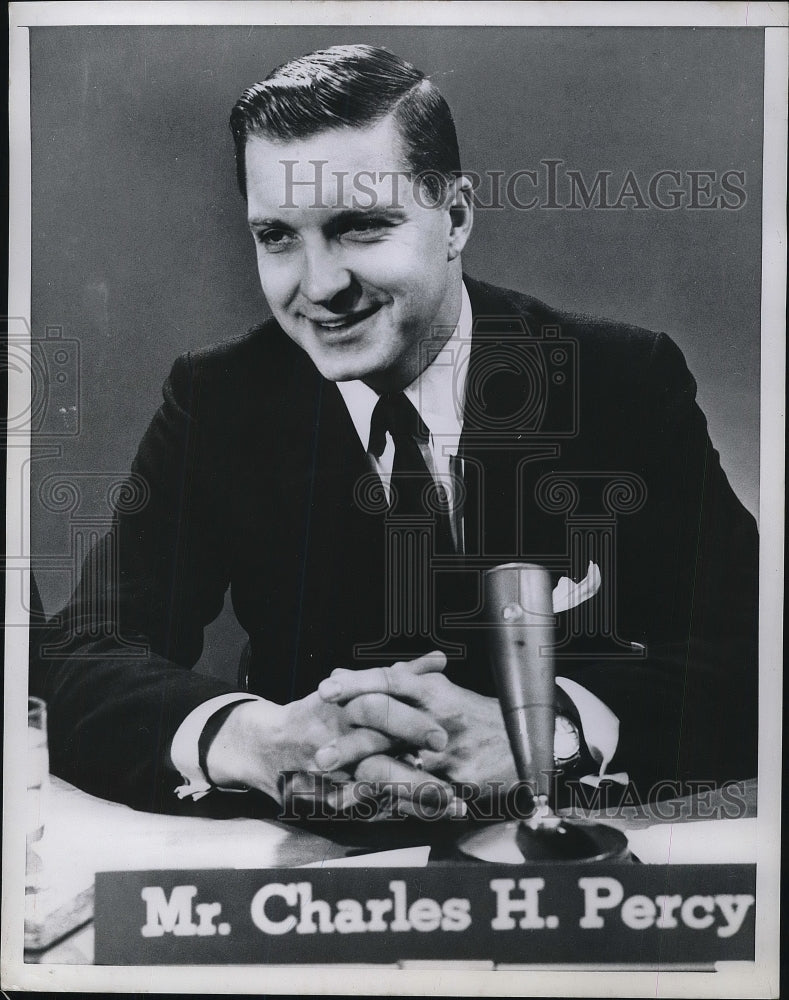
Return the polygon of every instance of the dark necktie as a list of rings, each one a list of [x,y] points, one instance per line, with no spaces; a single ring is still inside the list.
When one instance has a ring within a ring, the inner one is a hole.
[[[420,443],[428,445],[429,431],[416,409],[402,392],[382,395],[375,406],[371,420],[370,451],[379,458],[384,450],[387,431],[391,434],[395,449],[391,480],[390,512],[399,518],[411,520],[416,525],[434,523],[434,551],[438,554],[450,554],[454,552],[449,515],[449,507],[445,489],[433,479],[420,449]]]

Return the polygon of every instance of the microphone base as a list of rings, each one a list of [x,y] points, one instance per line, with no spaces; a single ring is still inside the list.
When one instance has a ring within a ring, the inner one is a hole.
[[[461,837],[457,844],[458,851],[473,859],[495,863],[521,865],[528,864],[561,864],[595,862],[628,862],[633,860],[625,835],[615,828],[585,820],[562,820],[552,828],[532,828],[522,821],[513,821],[485,828]]]

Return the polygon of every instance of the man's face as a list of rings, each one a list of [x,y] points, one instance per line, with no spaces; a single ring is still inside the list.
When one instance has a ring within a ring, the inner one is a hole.
[[[255,240],[261,285],[272,312],[283,330],[305,350],[323,376],[334,381],[362,378],[379,391],[400,389],[411,382],[431,359],[419,345],[432,335],[446,337],[457,321],[460,307],[460,250],[467,234],[459,236],[448,203],[432,208],[427,194],[415,189],[405,175],[408,169],[397,127],[391,117],[366,128],[343,128],[283,143],[252,135],[245,146],[249,224]]]

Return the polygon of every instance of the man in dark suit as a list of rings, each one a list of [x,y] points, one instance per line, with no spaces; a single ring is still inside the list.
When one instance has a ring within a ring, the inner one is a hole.
[[[527,296],[476,282],[462,273],[461,256],[474,220],[471,185],[462,175],[451,113],[434,87],[413,67],[384,50],[349,45],[310,55],[282,67],[242,96],[231,116],[240,182],[272,320],[246,336],[177,360],[164,387],[164,400],[142,442],[112,531],[86,559],[80,585],[31,674],[33,689],[49,701],[52,768],[91,791],[145,808],[178,809],[180,800],[245,786],[281,798],[280,773],[321,770],[376,781],[400,781],[402,792],[516,780],[493,684],[479,609],[482,570],[512,560],[539,562],[553,573],[557,636],[557,767],[593,787],[608,776],[653,798],[690,779],[718,782],[756,774],[756,530],[722,473],[683,357],[667,336],[557,311]],[[201,654],[203,628],[218,614],[229,585],[237,617],[250,636],[247,691],[190,670]]]

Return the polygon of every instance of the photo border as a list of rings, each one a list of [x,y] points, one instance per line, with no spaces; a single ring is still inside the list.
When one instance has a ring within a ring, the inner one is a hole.
[[[782,655],[785,349],[787,58],[786,4],[644,3],[488,3],[481,6],[450,2],[332,3],[160,3],[31,3],[11,3],[11,92],[9,316],[30,322],[30,74],[27,26],[79,24],[339,24],[346,22],[387,25],[494,24],[572,26],[765,26],[764,148],[760,474],[760,694],[756,961],[708,976],[670,971],[656,972],[597,972],[592,979],[573,970],[488,973],[442,967],[438,988],[436,972],[409,970],[266,966],[264,970],[266,992],[331,994],[349,992],[371,995],[581,995],[770,996],[777,990],[779,937],[777,889],[780,869],[781,735]],[[27,686],[27,617],[18,585],[6,587],[6,668],[2,932],[2,986],[7,989],[71,991],[258,992],[261,968],[208,967],[112,968],[23,964],[21,932],[25,845],[22,825],[17,823],[25,793],[23,769],[15,765],[18,748],[26,744],[22,708]],[[25,485],[30,455],[29,439],[17,438],[7,452],[7,575],[29,572],[28,492]],[[9,371],[9,412],[30,405],[30,386],[23,371]]]

